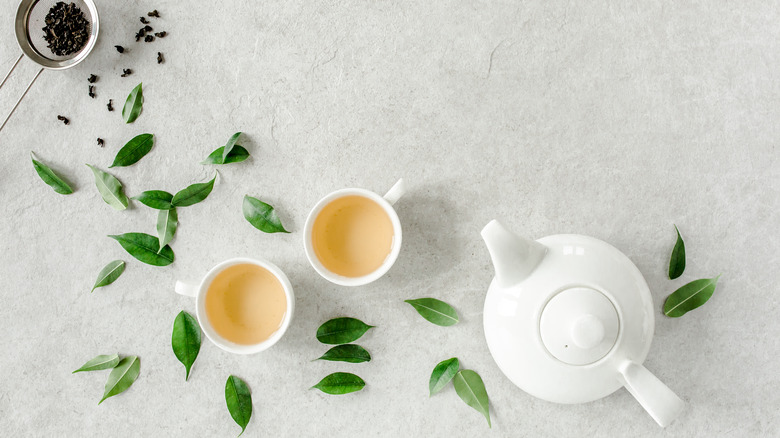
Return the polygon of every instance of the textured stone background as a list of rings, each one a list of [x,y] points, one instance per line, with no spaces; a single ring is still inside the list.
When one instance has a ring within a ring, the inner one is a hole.
[[[77,68],[61,72],[45,71],[0,137],[0,352],[0,426],[5,436],[235,436],[239,431],[225,408],[223,387],[229,373],[243,377],[252,388],[255,411],[247,432],[251,436],[687,436],[776,436],[780,433],[778,281],[780,167],[777,144],[780,133],[780,7],[765,1],[668,2],[460,1],[160,1],[117,2],[100,0],[101,34],[95,52]],[[644,273],[659,309],[655,337],[646,365],[687,401],[687,412],[666,430],[661,430],[624,389],[587,405],[562,406],[535,399],[513,386],[500,372],[487,351],[481,323],[484,295],[493,272],[478,231],[495,217],[529,238],[564,232],[596,235],[624,251]],[[172,292],[175,279],[196,279],[219,261],[237,255],[266,257],[287,271],[297,294],[295,319],[286,336],[274,349],[251,357],[230,356],[205,340],[189,383],[169,347],[172,321],[179,310],[193,311],[195,303]],[[351,289],[334,286],[317,276],[304,257],[301,232],[307,212],[321,196],[337,188],[356,186],[383,192],[400,177],[406,177],[410,193],[397,204],[405,235],[401,256],[387,276],[372,285]],[[137,262],[105,235],[134,231],[154,233],[156,212],[138,204],[118,213],[101,201],[85,162],[107,167],[123,143],[142,131],[156,134],[155,150],[135,166],[115,170],[131,196],[150,189],[176,190],[214,174],[199,161],[239,129],[254,158],[242,164],[222,167],[214,192],[204,203],[181,210],[173,266],[158,269]],[[434,364],[453,355],[483,376],[491,399],[493,430],[449,388],[429,400],[426,381]],[[319,323],[344,314],[379,326],[360,341],[376,359],[360,365],[310,362],[327,349],[313,337]],[[92,355],[116,352],[141,356],[142,374],[130,390],[97,406],[107,373],[69,374]],[[668,319],[659,312],[664,298],[685,281],[724,274],[710,303],[680,319]],[[275,204],[292,235],[264,235],[242,218],[241,200],[246,193]],[[422,321],[403,299],[434,295],[458,307],[462,323],[447,330]],[[355,371],[369,382],[363,393],[331,398],[307,389],[326,374],[341,370]],[[16,0],[0,0],[0,64],[3,74],[19,53],[12,31]],[[74,196],[58,196],[37,178],[28,157],[31,149],[77,187]],[[104,107],[110,97],[119,109],[130,89],[142,80],[146,97],[143,116],[130,126]],[[689,264],[683,279],[671,282],[665,276],[675,222],[686,238]],[[151,45],[132,42],[139,16],[156,7],[163,16],[152,25],[170,36]],[[0,94],[0,113],[4,115],[36,69],[26,60]],[[90,295],[89,290],[101,266],[117,257],[129,262],[119,282]],[[97,100],[88,98],[86,77],[98,73]],[[167,57],[164,66],[154,63],[158,49]],[[120,68],[133,68],[132,77],[119,78]],[[69,127],[56,121],[57,113],[71,118]],[[131,50],[120,56],[112,45],[123,44]],[[97,136],[107,139],[104,150],[94,144]]]

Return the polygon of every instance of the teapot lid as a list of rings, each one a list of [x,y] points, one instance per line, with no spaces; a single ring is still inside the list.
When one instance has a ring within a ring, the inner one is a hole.
[[[585,287],[573,287],[557,294],[549,301],[542,312],[540,320],[540,333],[544,346],[556,359],[571,365],[586,365],[597,361],[606,355],[613,347],[618,337],[619,321],[617,312],[610,300],[599,291]]]

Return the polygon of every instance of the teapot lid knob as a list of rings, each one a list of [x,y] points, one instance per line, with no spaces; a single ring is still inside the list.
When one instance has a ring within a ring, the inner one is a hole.
[[[603,341],[605,334],[605,329],[603,324],[599,318],[591,314],[587,314],[581,316],[574,321],[571,326],[570,335],[574,344],[581,349],[590,349],[596,347]]]

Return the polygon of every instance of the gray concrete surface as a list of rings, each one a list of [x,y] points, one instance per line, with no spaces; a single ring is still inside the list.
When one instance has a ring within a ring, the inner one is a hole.
[[[239,431],[225,408],[223,387],[229,373],[245,378],[253,391],[254,412],[247,436],[471,436],[544,437],[777,436],[780,432],[780,321],[778,310],[780,80],[780,7],[770,2],[578,2],[337,1],[99,2],[102,35],[92,56],[71,71],[45,71],[0,137],[0,428],[6,436],[236,436]],[[535,238],[554,233],[582,233],[602,238],[625,252],[647,277],[658,311],[655,337],[646,365],[688,402],[684,416],[662,431],[624,389],[594,403],[567,407],[534,399],[509,383],[491,359],[482,334],[482,303],[493,271],[478,232],[492,218],[500,218],[519,233]],[[172,292],[175,279],[196,279],[220,260],[239,255],[266,257],[287,271],[297,294],[297,313],[287,336],[271,350],[251,357],[231,356],[205,341],[188,383],[170,347],[171,324],[179,310],[194,311],[193,302]],[[306,213],[323,194],[350,185],[384,192],[400,177],[406,177],[410,193],[397,204],[405,235],[400,258],[386,277],[372,285],[351,289],[329,285],[307,264],[301,243]],[[138,203],[121,213],[101,201],[85,162],[106,168],[124,142],[142,131],[156,134],[155,150],[135,166],[114,170],[131,196],[150,189],[178,190],[215,172],[197,163],[239,129],[253,158],[242,164],[222,167],[213,194],[202,204],[181,210],[174,265],[161,269],[136,262],[106,235],[134,231],[155,233],[156,213]],[[313,336],[319,323],[346,314],[378,326],[360,341],[375,357],[368,365],[310,362],[327,350]],[[454,356],[483,376],[491,402],[493,429],[449,388],[429,399],[427,381],[436,362]],[[69,374],[93,355],[114,352],[141,356],[142,374],[130,390],[98,406],[107,373]],[[664,297],[688,280],[724,274],[710,303],[678,320],[661,316]],[[275,204],[292,235],[264,235],[242,218],[241,200],[246,193]],[[463,318],[457,326],[441,329],[422,320],[403,300],[431,295],[454,304]],[[354,371],[369,383],[362,393],[333,398],[307,388],[334,371]],[[0,0],[0,66],[4,73],[19,53],[11,29],[17,1]],[[28,159],[32,149],[78,188],[72,196],[58,196],[38,179]],[[119,110],[129,90],[143,80],[146,99],[143,115],[131,126],[105,108],[110,97]],[[688,267],[683,278],[672,282],[664,277],[677,223],[687,241]],[[156,7],[163,16],[151,24],[170,36],[150,44],[133,43],[139,16]],[[26,61],[0,93],[0,113],[5,114],[36,68]],[[128,262],[126,273],[111,287],[88,293],[101,266],[117,257]],[[96,100],[87,97],[87,75],[99,74]],[[69,127],[56,122],[57,113],[71,118]],[[132,77],[119,78],[120,68],[133,68]],[[164,52],[166,64],[156,65],[156,51]],[[119,56],[114,45],[123,44],[131,50]]]

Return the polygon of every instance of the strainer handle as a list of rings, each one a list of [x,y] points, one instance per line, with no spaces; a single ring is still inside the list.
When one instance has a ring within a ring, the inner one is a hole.
[[[21,54],[1,82],[0,83],[0,88],[2,88],[2,87],[10,76],[19,63],[23,57],[25,55]]]
[[[2,130],[14,112],[21,102],[36,80],[39,77],[43,70],[43,67],[37,73],[15,104],[11,110],[8,115],[0,126],[0,132]]]

